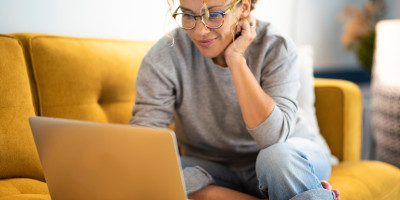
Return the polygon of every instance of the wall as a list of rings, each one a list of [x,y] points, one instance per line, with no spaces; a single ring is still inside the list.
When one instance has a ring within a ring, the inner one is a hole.
[[[168,6],[163,0],[159,4],[158,0],[148,0],[144,1],[130,0],[70,0],[66,1],[62,0],[0,0],[0,33],[25,32],[39,32],[66,35],[86,37],[94,37],[143,40],[156,40],[166,32],[163,21],[165,17]]]
[[[315,65],[318,70],[329,70],[333,68],[342,70],[355,68],[359,65],[354,54],[346,50],[341,43],[340,39],[343,29],[343,24],[338,20],[338,16],[344,9],[346,5],[357,6],[363,5],[366,1],[364,0],[312,0],[295,0],[295,11],[296,15],[294,25],[295,27],[292,35],[297,45],[311,44],[314,48]],[[398,0],[386,0],[388,7],[388,18],[400,18],[400,9],[395,10],[394,3],[400,4]]]
[[[89,37],[112,38],[134,40],[156,40],[164,35],[169,30],[175,27],[174,22],[168,20],[167,14],[168,6],[165,0],[73,0],[66,1],[58,0],[0,0],[0,33],[29,32],[38,32],[83,37]],[[314,47],[315,57],[315,68],[320,69],[342,69],[353,68],[358,65],[352,53],[346,51],[340,43],[340,35],[342,31],[342,24],[337,21],[337,16],[344,8],[345,4],[361,5],[365,0],[273,0],[260,0],[254,13],[256,17],[264,21],[270,21],[276,24],[283,32],[292,37],[298,45],[310,44]],[[387,0],[390,5],[389,18],[400,18],[400,5],[399,0]]]

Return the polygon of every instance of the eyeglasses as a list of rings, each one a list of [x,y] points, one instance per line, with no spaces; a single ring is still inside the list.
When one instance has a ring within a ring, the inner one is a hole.
[[[201,15],[194,15],[186,13],[177,13],[180,8],[180,6],[176,9],[172,15],[172,16],[175,20],[180,28],[187,30],[190,30],[196,27],[196,18],[200,17],[202,22],[207,28],[212,29],[216,29],[220,28],[223,24],[225,15],[235,6],[239,3],[241,2],[241,0],[237,0],[234,5],[233,5],[228,8],[223,12],[211,12],[205,13]]]

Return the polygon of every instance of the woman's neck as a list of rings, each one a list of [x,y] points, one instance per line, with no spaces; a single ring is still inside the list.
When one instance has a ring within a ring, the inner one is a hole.
[[[222,52],[221,54],[216,57],[212,58],[213,62],[218,65],[222,67],[227,67],[227,64],[225,58],[225,52]]]

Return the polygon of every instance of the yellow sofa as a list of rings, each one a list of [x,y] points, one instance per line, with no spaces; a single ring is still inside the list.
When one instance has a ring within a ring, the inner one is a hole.
[[[34,115],[76,119],[102,122],[127,124],[134,104],[136,75],[142,58],[151,46],[152,42],[126,41],[66,37],[42,34],[25,33],[0,35],[0,200],[11,199],[50,199],[42,170],[29,127],[28,118]],[[333,167],[332,175],[330,181],[334,187],[340,189],[342,200],[363,199],[400,199],[400,169],[385,163],[376,161],[360,161],[362,103],[360,91],[356,85],[346,81],[323,79],[315,79],[316,109],[319,126],[331,149],[333,154],[339,158],[340,164]]]

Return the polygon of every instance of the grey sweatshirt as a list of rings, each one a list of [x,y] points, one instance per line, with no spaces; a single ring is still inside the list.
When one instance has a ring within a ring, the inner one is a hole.
[[[258,21],[256,29],[258,35],[245,53],[247,64],[264,91],[274,99],[275,106],[271,115],[257,127],[250,129],[245,125],[234,86],[231,72],[229,68],[216,65],[210,58],[205,58],[182,29],[177,29],[172,32],[175,43],[171,45],[172,40],[166,36],[155,44],[143,59],[138,73],[136,85],[136,100],[131,121],[132,125],[152,127],[165,127],[174,122],[177,139],[182,154],[209,160],[223,164],[233,169],[246,169],[254,165],[259,150],[279,142],[283,142],[292,137],[299,137],[311,140],[321,145],[322,150],[330,151],[318,131],[312,130],[297,112],[298,108],[296,98],[299,86],[296,64],[297,55],[296,48],[292,41],[275,33],[271,28],[270,24]]]

